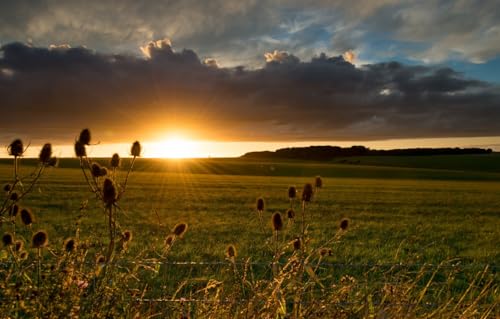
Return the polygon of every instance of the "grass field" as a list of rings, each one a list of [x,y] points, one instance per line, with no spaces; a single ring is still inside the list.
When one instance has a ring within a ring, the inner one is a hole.
[[[449,167],[462,169],[442,169],[442,160],[420,157],[415,159],[387,158],[384,166],[293,162],[258,162],[235,159],[217,159],[174,161],[145,159],[138,161],[120,206],[123,212],[119,219],[121,229],[131,230],[135,237],[130,247],[131,256],[149,250],[143,257],[152,257],[153,248],[161,249],[165,237],[176,223],[183,221],[189,224],[189,232],[169,256],[169,261],[215,262],[211,265],[174,265],[160,269],[161,275],[151,280],[150,285],[174,292],[179,281],[189,278],[195,281],[219,277],[226,265],[216,263],[224,260],[225,249],[228,244],[236,245],[241,260],[251,258],[258,276],[271,276],[264,264],[272,259],[272,251],[263,247],[272,242],[271,215],[277,211],[284,213],[290,206],[286,189],[293,184],[300,190],[305,182],[312,182],[315,175],[323,176],[323,187],[309,206],[311,245],[317,245],[333,236],[341,218],[348,217],[351,221],[350,229],[340,242],[330,245],[333,254],[323,260],[332,267],[325,267],[322,271],[335,277],[348,274],[366,280],[371,286],[387,281],[384,271],[392,265],[399,264],[414,272],[424,264],[436,265],[443,261],[452,259],[458,270],[457,291],[462,291],[474,274],[488,264],[497,284],[500,259],[500,170],[492,164],[487,168],[473,170],[476,158],[456,157],[460,164],[453,163],[454,158],[446,157]],[[48,170],[32,193],[21,203],[32,208],[36,216],[36,228],[46,229],[50,236],[50,246],[62,246],[65,238],[74,235],[76,217],[82,202],[89,199],[88,213],[81,223],[81,236],[106,237],[106,222],[102,210],[89,191],[76,160],[63,160],[58,168]],[[260,227],[255,210],[255,200],[261,196],[266,200],[265,231]],[[4,159],[0,165],[1,182],[7,181],[12,169]],[[298,225],[287,227],[283,235],[287,240],[292,240]],[[372,158],[368,163],[381,165],[382,158]],[[421,168],[399,167],[411,164]],[[372,271],[375,264],[379,271]],[[493,161],[500,158],[494,154]]]

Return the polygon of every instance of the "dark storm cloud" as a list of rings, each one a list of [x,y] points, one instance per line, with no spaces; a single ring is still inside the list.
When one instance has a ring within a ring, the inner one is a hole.
[[[305,63],[290,53],[276,51],[265,55],[268,61],[263,68],[248,70],[243,67],[221,68],[211,61],[204,63],[193,50],[174,51],[168,40],[154,42],[142,47],[146,58],[120,54],[102,54],[83,47],[75,48],[60,47],[44,48],[18,43],[5,44],[0,51],[0,126],[4,140],[20,131],[34,139],[49,138],[69,142],[82,127],[90,127],[101,132],[110,140],[126,140],[170,127],[201,127],[205,137],[222,137],[238,140],[337,140],[427,137],[500,135],[500,92],[498,87],[481,81],[467,78],[451,69],[404,65],[396,62],[380,63],[356,67],[339,56],[318,55]]]

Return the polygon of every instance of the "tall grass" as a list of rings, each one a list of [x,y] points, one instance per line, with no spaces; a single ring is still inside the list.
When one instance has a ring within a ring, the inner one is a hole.
[[[424,264],[414,268],[393,264],[389,268],[376,265],[366,271],[379,274],[384,280],[381,285],[374,285],[363,278],[332,271],[327,259],[342,242],[354,222],[345,217],[330,231],[331,237],[324,240],[314,239],[309,225],[320,216],[315,215],[310,202],[321,202],[320,188],[328,187],[319,176],[305,185],[300,195],[293,185],[283,195],[283,202],[291,205],[285,215],[278,211],[267,215],[264,197],[257,200],[255,211],[263,240],[259,244],[261,256],[241,256],[235,243],[228,245],[220,262],[223,267],[208,278],[179,277],[176,291],[163,291],[159,286],[172,261],[169,257],[171,252],[187,240],[188,224],[181,221],[170,230],[158,219],[158,227],[164,231],[160,246],[145,241],[149,239],[122,226],[128,214],[121,208],[121,201],[131,191],[126,188],[136,160],[142,153],[139,141],[132,144],[130,153],[132,157],[126,168],[117,154],[112,156],[107,166],[98,163],[88,156],[87,148],[92,147],[91,131],[85,128],[75,143],[75,153],[79,160],[81,173],[93,203],[83,201],[72,219],[74,225],[73,234],[58,248],[50,239],[57,236],[37,227],[37,218],[28,206],[30,196],[46,170],[57,165],[50,143],[43,146],[36,169],[26,176],[21,176],[20,169],[25,148],[21,140],[15,140],[9,147],[9,154],[13,157],[12,180],[5,185],[0,215],[3,248],[0,254],[0,312],[2,317],[21,318],[191,318],[473,318],[489,318],[498,315],[498,287],[494,271],[486,267],[463,287],[456,288],[460,276],[452,266],[457,260],[444,260],[437,267]],[[95,206],[102,212],[102,222],[92,235],[82,235],[82,220]],[[265,269],[263,276],[256,268],[255,258]],[[135,242],[140,242],[139,249],[128,249]]]

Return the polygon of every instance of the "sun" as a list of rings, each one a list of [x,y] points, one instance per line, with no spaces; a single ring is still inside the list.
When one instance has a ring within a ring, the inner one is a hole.
[[[199,146],[197,142],[186,138],[180,135],[174,134],[176,135],[169,135],[166,139],[149,144],[149,156],[147,157],[165,158],[181,159],[184,158],[192,158],[199,157],[200,153]]]

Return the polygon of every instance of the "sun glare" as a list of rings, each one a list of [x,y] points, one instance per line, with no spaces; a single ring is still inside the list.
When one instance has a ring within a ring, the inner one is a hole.
[[[200,155],[199,147],[197,142],[190,140],[178,135],[172,135],[164,140],[149,144],[148,157],[165,158],[175,158],[179,159],[184,158],[190,158],[199,157]]]

